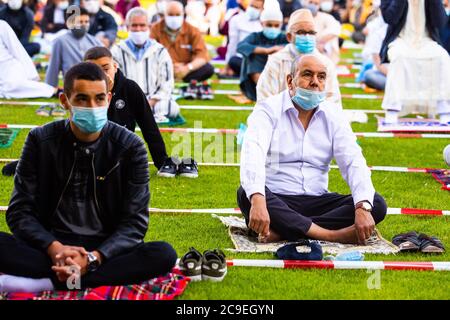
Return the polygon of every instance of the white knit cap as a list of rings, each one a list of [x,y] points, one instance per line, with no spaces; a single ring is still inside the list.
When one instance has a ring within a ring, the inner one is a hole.
[[[264,3],[264,8],[261,14],[260,20],[261,22],[270,21],[278,21],[282,22],[283,20],[283,16],[281,11],[280,8],[279,2],[276,0],[265,0]]]

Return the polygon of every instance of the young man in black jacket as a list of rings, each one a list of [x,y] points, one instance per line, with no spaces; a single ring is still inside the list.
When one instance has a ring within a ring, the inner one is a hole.
[[[148,229],[149,177],[147,153],[142,140],[127,129],[107,120],[107,111],[110,98],[106,76],[99,67],[91,63],[81,63],[71,68],[65,76],[64,91],[60,98],[61,103],[71,114],[70,120],[57,121],[32,130],[28,136],[15,175],[14,188],[5,219],[13,235],[0,232],[0,273],[7,274],[0,276],[0,291],[14,292],[21,291],[35,292],[45,290],[96,287],[104,285],[123,285],[137,283],[169,272],[176,262],[176,253],[170,245],[164,242],[144,243],[143,239]]]

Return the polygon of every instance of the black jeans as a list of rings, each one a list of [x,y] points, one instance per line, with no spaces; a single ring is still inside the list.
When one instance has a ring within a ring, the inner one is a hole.
[[[243,59],[244,58],[242,58],[238,56],[234,56],[232,57],[231,57],[228,64],[229,66],[233,71],[236,76],[239,76],[241,72],[241,67]]]
[[[40,52],[41,47],[39,43],[28,43],[23,45],[29,56],[32,57]]]
[[[211,64],[207,63],[198,69],[191,72],[186,75],[183,79],[184,82],[190,82],[191,80],[195,80],[200,82],[206,80],[210,78],[214,75],[214,68]]]
[[[272,193],[266,186],[265,191],[266,203],[270,218],[270,228],[286,240],[295,241],[305,236],[310,228],[312,223],[329,230],[335,230],[347,227],[354,224],[355,214],[353,199],[351,195],[342,195],[335,193],[327,193],[320,196],[298,195],[281,195]],[[372,215],[376,224],[382,221],[386,215],[387,207],[383,198],[376,192],[374,199]],[[245,193],[244,189],[240,187],[237,192],[237,198],[238,204],[245,218],[248,226],[251,205]]]
[[[122,285],[135,284],[170,272],[175,264],[177,257],[175,250],[167,243],[163,242],[151,242],[139,244],[131,250],[121,255],[112,258],[103,262],[101,266],[94,272],[88,273],[81,278],[81,288],[93,288],[106,285]],[[66,284],[58,281],[55,273],[51,270],[52,262],[47,253],[32,247],[11,235],[6,233],[0,232],[0,273],[31,278],[50,278],[56,289],[63,290],[68,290]],[[89,239],[85,237],[71,236],[69,237],[65,236],[56,238],[65,245],[82,246],[89,251],[93,251],[100,243],[99,239]]]

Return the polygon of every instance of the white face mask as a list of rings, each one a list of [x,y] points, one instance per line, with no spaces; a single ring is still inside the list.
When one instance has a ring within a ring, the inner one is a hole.
[[[58,9],[62,10],[66,10],[68,8],[69,4],[69,2],[67,1],[62,1],[64,2],[60,2],[57,6]]]
[[[141,31],[139,32],[129,32],[129,37],[134,44],[140,46],[144,44],[149,38],[149,32],[147,31]]]
[[[9,0],[8,3],[8,7],[12,10],[16,11],[20,9],[21,8],[23,4],[23,0]]]
[[[321,1],[320,7],[322,11],[327,12],[331,12],[333,8],[333,2],[331,1],[323,1],[322,3]]]
[[[91,14],[97,14],[100,9],[100,4],[98,0],[85,0],[84,4],[84,8]]]
[[[168,28],[172,30],[178,30],[180,29],[182,25],[184,20],[183,16],[167,16],[166,14],[165,19],[165,23]]]

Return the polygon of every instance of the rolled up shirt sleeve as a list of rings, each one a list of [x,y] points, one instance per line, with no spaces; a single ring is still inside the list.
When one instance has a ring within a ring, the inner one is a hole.
[[[344,118],[342,112],[339,112],[340,116],[333,122],[337,125],[334,131],[333,144],[333,155],[339,167],[341,173],[351,190],[354,203],[355,204],[363,200],[368,200],[373,206],[373,201],[375,192],[371,178],[371,172],[367,165],[366,161],[363,155],[360,147],[357,143],[356,137],[351,128],[349,123]]]
[[[273,121],[270,112],[270,107],[263,108],[263,104],[255,106],[255,109],[248,119],[248,128],[245,134],[241,154],[241,159],[240,176],[241,184],[249,200],[254,193],[259,193],[265,196],[265,181],[266,177],[265,170],[265,164],[271,140],[273,129]]]

